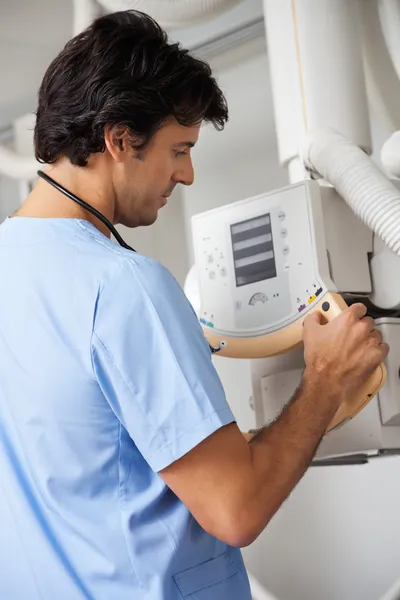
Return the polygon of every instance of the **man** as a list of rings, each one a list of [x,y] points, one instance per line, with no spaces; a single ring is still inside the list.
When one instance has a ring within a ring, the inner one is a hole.
[[[102,222],[41,179],[20,209],[0,227],[0,263],[3,284],[0,299],[0,527],[3,542],[0,551],[0,597],[6,600],[179,600],[250,600],[250,591],[239,548],[252,542],[262,531],[308,467],[325,430],[339,405],[364,382],[389,351],[362,305],[354,305],[332,323],[323,326],[315,314],[306,321],[304,331],[306,369],[299,390],[277,421],[248,443],[238,429],[212,364],[210,352],[194,313],[171,274],[157,263],[113,243]],[[226,102],[208,67],[172,43],[152,19],[135,11],[104,16],[67,44],[48,69],[40,89],[35,136],[36,157],[47,164],[46,172],[58,183],[91,204],[113,223],[133,227],[152,224],[177,183],[193,184],[193,170],[190,153],[204,121],[222,128],[227,118]]]

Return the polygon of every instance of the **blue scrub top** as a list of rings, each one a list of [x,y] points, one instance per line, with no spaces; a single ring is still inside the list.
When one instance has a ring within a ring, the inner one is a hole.
[[[157,474],[224,425],[234,421],[197,318],[174,277],[157,262],[117,246],[86,220],[17,218],[7,219],[0,227],[0,594],[1,600],[234,600],[250,600],[251,594],[240,551],[230,547],[206,533]]]

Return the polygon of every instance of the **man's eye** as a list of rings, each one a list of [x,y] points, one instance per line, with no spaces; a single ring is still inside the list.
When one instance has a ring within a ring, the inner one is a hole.
[[[176,157],[180,156],[187,155],[187,150],[182,150],[184,151],[175,151],[175,155]]]

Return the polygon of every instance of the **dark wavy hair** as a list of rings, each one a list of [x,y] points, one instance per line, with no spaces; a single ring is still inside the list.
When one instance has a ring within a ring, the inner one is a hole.
[[[76,166],[86,166],[90,154],[105,151],[105,125],[124,125],[131,134],[132,147],[138,150],[145,148],[152,136],[170,117],[174,117],[181,125],[192,126],[202,121],[211,122],[218,130],[222,130],[228,118],[227,104],[223,94],[212,74],[208,64],[192,56],[178,44],[169,42],[166,32],[149,16],[139,11],[122,11],[98,18],[84,31],[69,41],[47,70],[39,90],[37,115],[34,137],[36,158],[43,163],[53,163],[65,155]]]

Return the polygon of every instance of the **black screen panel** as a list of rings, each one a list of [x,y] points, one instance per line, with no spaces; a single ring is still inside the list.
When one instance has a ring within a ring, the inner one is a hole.
[[[276,277],[276,266],[270,213],[231,225],[231,236],[236,282],[237,287]]]

